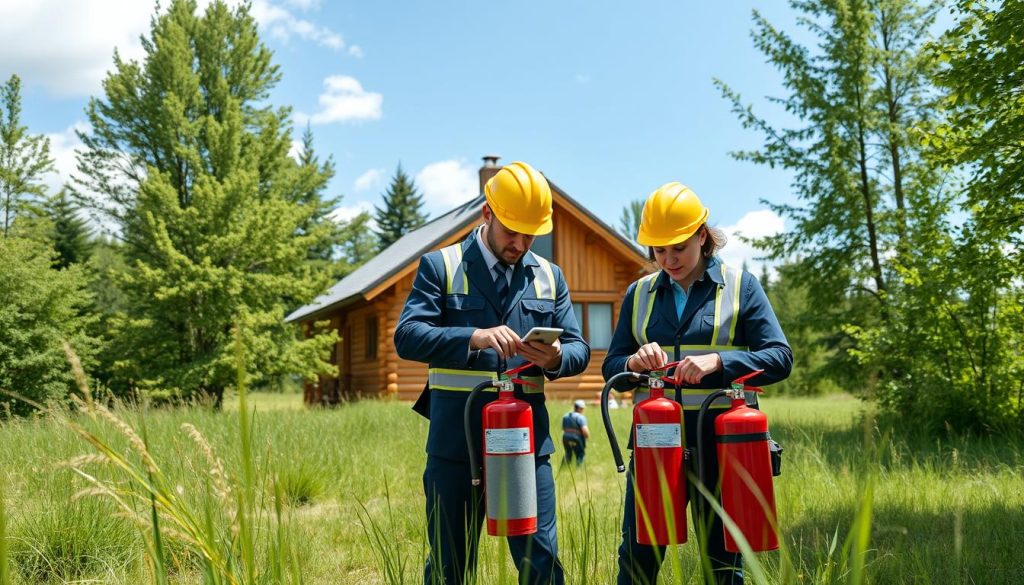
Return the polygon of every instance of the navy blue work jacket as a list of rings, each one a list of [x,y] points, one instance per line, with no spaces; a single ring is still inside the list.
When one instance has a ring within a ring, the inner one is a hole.
[[[740,283],[740,307],[733,346],[747,347],[749,351],[737,350],[719,351],[724,369],[704,377],[699,384],[684,385],[684,388],[725,388],[733,380],[754,370],[763,369],[764,373],[747,382],[754,385],[765,385],[787,378],[792,368],[792,352],[762,286],[752,274],[743,271]],[[712,257],[708,262],[703,278],[692,284],[681,318],[677,317],[674,296],[669,275],[662,270],[655,283],[656,293],[652,314],[646,330],[648,340],[659,344],[673,362],[679,360],[673,350],[675,346],[696,345],[710,345],[715,323],[715,293],[718,287],[725,287],[718,257]],[[609,349],[601,368],[605,380],[625,370],[626,361],[640,348],[632,333],[632,311],[636,282],[628,287]],[[634,385],[628,380],[620,380],[614,389],[621,391],[630,390]],[[666,388],[666,396],[672,396],[671,388]]]
[[[423,256],[411,290],[395,331],[394,340],[398,355],[404,359],[425,362],[432,368],[497,372],[500,366],[497,354],[492,350],[469,351],[470,337],[476,329],[490,328],[505,324],[522,337],[534,326],[562,328],[561,343],[562,361],[557,371],[543,373],[549,380],[581,374],[586,368],[590,358],[590,348],[581,335],[563,274],[556,265],[551,264],[555,284],[554,299],[538,299],[534,284],[534,273],[540,266],[532,252],[527,252],[513,268],[507,307],[500,307],[493,279],[473,232],[462,244],[464,265],[469,284],[468,294],[447,294],[446,270],[442,252],[434,251]],[[430,389],[429,409],[430,422],[426,450],[429,455],[460,461],[469,459],[462,421],[467,392]],[[536,455],[548,455],[554,451],[543,393],[526,394],[517,386],[516,397],[532,404]],[[480,412],[483,406],[497,397],[496,392],[488,392],[476,403],[472,431],[480,450]],[[520,356],[509,359],[506,368],[512,368],[525,362]],[[542,376],[540,368],[532,368],[521,375]]]

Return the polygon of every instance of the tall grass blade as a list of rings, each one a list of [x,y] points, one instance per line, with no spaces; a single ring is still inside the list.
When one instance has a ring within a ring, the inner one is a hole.
[[[0,481],[0,585],[10,585],[9,560],[9,556],[7,534],[7,522],[5,494],[5,481]]]

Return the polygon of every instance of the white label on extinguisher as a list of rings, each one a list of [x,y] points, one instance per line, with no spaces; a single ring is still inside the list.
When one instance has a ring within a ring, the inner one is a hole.
[[[530,434],[528,426],[518,428],[490,429],[485,429],[485,449],[487,454],[507,454],[526,453],[530,451]]]
[[[672,423],[668,424],[636,424],[635,446],[645,448],[658,448],[681,447],[681,427],[679,424]]]

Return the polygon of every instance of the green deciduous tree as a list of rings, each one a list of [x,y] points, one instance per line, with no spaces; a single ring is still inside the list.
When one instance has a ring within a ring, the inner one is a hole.
[[[969,278],[960,247],[970,228],[958,236],[950,221],[958,198],[948,187],[948,172],[928,161],[921,137],[931,134],[943,112],[934,83],[938,61],[927,45],[937,6],[905,0],[803,0],[790,2],[801,14],[800,23],[818,40],[814,48],[802,45],[755,13],[755,43],[782,72],[787,95],[776,100],[799,122],[795,128],[777,128],[745,106],[735,91],[719,84],[745,126],[765,134],[763,149],[737,154],[741,159],[791,170],[800,205],[772,205],[791,221],[792,229],[759,242],[773,259],[793,262],[785,271],[795,288],[805,291],[820,334],[808,338],[824,347],[827,361],[820,370],[831,372],[841,387],[873,394],[889,412],[919,411],[926,426],[965,428],[985,426],[986,420],[977,408],[961,409],[976,389],[963,365],[967,357],[957,338],[968,339],[979,331],[965,319],[964,289],[957,286]],[[983,255],[985,247],[974,247],[974,253]]]
[[[233,9],[217,0],[199,14],[194,0],[173,0],[165,12],[154,17],[148,36],[143,38],[144,61],[125,61],[115,54],[113,70],[104,81],[104,97],[91,100],[87,109],[91,131],[79,134],[86,148],[79,158],[78,199],[116,224],[128,267],[115,276],[128,308],[110,321],[115,333],[112,352],[120,358],[110,367],[121,382],[137,387],[157,387],[181,395],[204,393],[219,399],[233,380],[235,367],[230,334],[235,323],[243,328],[248,368],[259,380],[293,372],[306,376],[330,369],[322,359],[333,340],[329,333],[301,341],[294,328],[283,323],[284,314],[320,293],[331,279],[321,260],[333,241],[335,226],[325,218],[327,205],[320,195],[333,169],[330,161],[320,165],[308,146],[299,162],[290,157],[289,109],[270,106],[268,94],[281,75],[261,41],[247,3]]]
[[[424,224],[427,216],[422,210],[423,204],[423,196],[417,193],[415,183],[403,170],[400,163],[389,187],[383,195],[383,207],[375,207],[375,216],[379,241],[379,249],[384,250],[407,233],[414,230]]]
[[[94,318],[83,314],[90,301],[90,295],[86,290],[87,279],[81,266],[72,266],[63,270],[53,270],[54,253],[47,244],[20,237],[0,237],[0,389],[17,393],[41,403],[65,398],[73,388],[72,375],[64,350],[64,341],[72,346],[86,367],[93,364],[98,345],[96,339],[84,333]],[[32,410],[32,406],[8,396],[0,396],[0,402],[7,404],[12,412],[23,414]]]

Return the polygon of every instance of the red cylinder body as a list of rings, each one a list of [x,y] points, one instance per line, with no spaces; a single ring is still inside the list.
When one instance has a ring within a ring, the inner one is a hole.
[[[499,392],[499,399],[484,406],[482,415],[485,499],[488,534],[495,536],[515,536],[535,533],[537,529],[537,503],[534,436],[532,409],[529,404],[514,397],[512,392]]]
[[[663,396],[663,388],[652,388],[650,398],[635,405],[633,416],[634,426],[634,487],[637,543],[649,545],[669,545],[685,543],[687,539],[685,507],[686,497],[686,484],[683,469],[682,421],[680,404]]]
[[[731,409],[715,418],[715,426],[721,488],[721,502],[725,511],[736,524],[753,551],[758,552],[778,549],[776,513],[768,438],[768,424],[766,415],[760,411],[747,406],[744,399],[733,399]],[[731,552],[740,552],[731,533],[725,529],[725,549]]]

